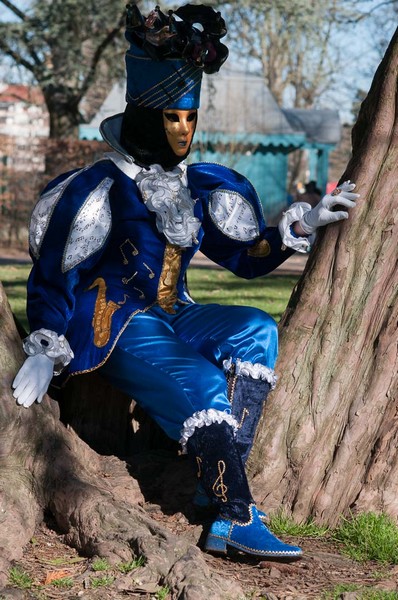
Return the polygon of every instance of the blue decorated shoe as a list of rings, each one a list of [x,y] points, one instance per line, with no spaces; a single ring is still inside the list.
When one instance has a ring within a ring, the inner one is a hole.
[[[249,554],[259,556],[279,558],[296,558],[301,556],[302,552],[301,548],[292,545],[286,544],[272,534],[263,522],[256,507],[253,503],[249,508],[250,515],[250,519],[247,523],[242,523],[232,520],[225,519],[221,517],[214,521],[211,527],[205,543],[204,549],[209,552],[213,553],[226,554],[228,546]]]

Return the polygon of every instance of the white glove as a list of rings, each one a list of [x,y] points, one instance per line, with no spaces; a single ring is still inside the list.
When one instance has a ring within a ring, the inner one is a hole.
[[[315,207],[309,211],[305,213],[299,221],[299,224],[306,235],[310,235],[319,227],[348,218],[348,212],[343,210],[333,211],[333,207],[338,205],[350,208],[357,206],[355,201],[360,195],[352,192],[357,185],[347,180],[330,194],[325,195]]]
[[[54,371],[54,365],[55,359],[49,357],[44,354],[38,354],[27,358],[13,381],[12,386],[14,388],[13,395],[18,404],[28,408],[36,401],[40,403],[50,384]]]

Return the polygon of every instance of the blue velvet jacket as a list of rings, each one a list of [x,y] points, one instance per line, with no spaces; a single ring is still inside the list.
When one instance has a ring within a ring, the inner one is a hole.
[[[46,328],[65,335],[75,356],[67,369],[70,375],[90,371],[104,364],[130,318],[158,303],[167,312],[173,312],[175,303],[192,303],[186,287],[185,274],[193,255],[199,250],[210,259],[241,277],[252,278],[266,274],[273,270],[292,254],[291,249],[283,249],[278,228],[266,226],[257,194],[248,180],[231,169],[215,164],[200,163],[187,166],[188,187],[195,202],[195,215],[201,222],[197,244],[187,248],[170,245],[157,228],[155,214],[146,208],[133,176],[110,155],[88,167],[61,175],[47,186],[32,214],[30,233],[30,250],[34,265],[29,278],[27,311],[31,330]]]

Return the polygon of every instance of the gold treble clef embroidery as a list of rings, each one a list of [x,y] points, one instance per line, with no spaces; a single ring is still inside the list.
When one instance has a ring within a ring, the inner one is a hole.
[[[249,410],[246,408],[244,408],[242,412],[242,414],[240,422],[238,426],[238,430],[239,429],[243,426],[243,422],[246,416],[250,414]]]
[[[214,483],[212,488],[215,495],[219,498],[221,498],[222,502],[227,502],[228,500],[226,494],[229,488],[225,484],[223,478],[226,468],[226,463],[222,460],[218,460],[218,468],[219,476]]]

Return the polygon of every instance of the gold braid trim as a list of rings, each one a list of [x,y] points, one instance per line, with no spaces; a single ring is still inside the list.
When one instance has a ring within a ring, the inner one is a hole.
[[[162,271],[159,280],[157,295],[157,300],[160,307],[166,312],[170,314],[175,314],[175,311],[173,307],[177,300],[177,284],[181,269],[181,260],[182,248],[178,246],[167,243],[164,254]]]
[[[245,417],[250,414],[249,410],[245,407],[242,412],[242,414],[240,422],[238,426],[238,429],[242,428]]]

